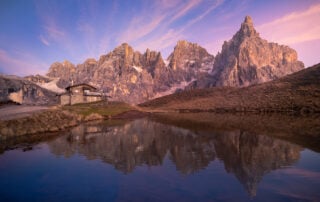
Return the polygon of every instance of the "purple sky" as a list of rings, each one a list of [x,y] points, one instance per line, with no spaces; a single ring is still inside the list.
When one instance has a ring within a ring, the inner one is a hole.
[[[215,55],[221,48],[223,41],[229,40],[238,29],[245,16],[249,15],[253,18],[254,24],[261,37],[268,40],[289,46],[297,50],[299,59],[309,66],[320,62],[320,0],[240,0],[113,0],[96,1],[92,0],[57,0],[53,1],[43,0],[0,0],[0,73],[7,74],[13,74],[22,76],[32,74],[45,74],[52,63],[58,61],[68,60],[75,64],[83,63],[87,58],[99,59],[99,56],[113,50],[117,46],[124,42],[129,43],[134,49],[143,53],[146,48],[160,51],[165,59],[171,53],[177,41],[182,39],[199,44],[207,49],[210,53]]]

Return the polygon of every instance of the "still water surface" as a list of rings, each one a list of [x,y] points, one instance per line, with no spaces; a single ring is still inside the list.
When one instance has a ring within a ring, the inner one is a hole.
[[[177,116],[171,122],[167,117],[155,118],[145,118],[129,121],[117,121],[93,122],[82,125],[60,135],[34,142],[26,146],[22,143],[17,147],[1,146],[5,148],[0,155],[0,201],[298,201],[320,201],[320,158],[318,147],[313,142],[320,139],[311,135],[307,143],[299,144],[300,140],[296,133],[285,130],[275,130],[275,126],[260,126],[227,120],[207,122],[207,117],[213,115],[204,115],[206,121],[199,123],[193,119],[184,119],[178,120]]]

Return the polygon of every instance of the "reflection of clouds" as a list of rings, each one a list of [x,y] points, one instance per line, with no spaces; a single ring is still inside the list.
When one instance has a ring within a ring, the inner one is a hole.
[[[320,177],[319,173],[302,169],[296,168],[287,168],[285,169],[281,169],[273,172],[272,176],[262,184],[260,188],[274,192],[280,195],[284,198],[290,198],[290,200],[303,201],[319,201],[320,193],[315,191],[314,189],[310,189],[310,184],[315,184],[319,181]],[[277,183],[274,183],[275,179]]]
[[[78,153],[89,159],[100,159],[105,162],[114,166],[116,169],[126,173],[132,172],[138,166],[145,165],[150,166],[161,165],[167,155],[175,165],[177,170],[184,174],[189,174],[197,172],[205,168],[213,161],[217,158],[223,162],[227,172],[233,173],[242,184],[251,196],[256,195],[257,186],[265,174],[273,170],[290,165],[299,159],[301,147],[279,140],[270,137],[244,132],[240,130],[227,131],[193,132],[187,129],[155,122],[148,119],[141,119],[116,126],[112,126],[102,123],[90,123],[74,128],[69,135],[60,137],[49,143],[50,150],[56,155],[68,157]]]
[[[277,173],[279,173],[281,175],[285,174],[286,175],[292,175],[301,177],[306,178],[317,180],[320,180],[320,174],[319,172],[315,172],[308,170],[301,169],[297,168],[285,168],[287,169],[277,171]]]

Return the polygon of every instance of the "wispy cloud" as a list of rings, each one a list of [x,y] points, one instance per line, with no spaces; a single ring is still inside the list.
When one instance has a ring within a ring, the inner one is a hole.
[[[148,47],[154,49],[162,51],[170,46],[174,45],[178,40],[185,39],[186,31],[189,28],[201,20],[210,13],[218,7],[223,3],[223,0],[219,0],[214,2],[210,6],[199,15],[192,19],[188,21],[182,26],[178,29],[170,29],[165,31],[165,33],[161,32],[158,34],[146,40],[142,40],[144,41],[140,43],[137,46],[138,49],[142,50]]]
[[[279,173],[284,174],[290,175],[299,176],[310,179],[320,179],[320,173],[308,170],[301,169],[297,168],[288,168],[290,169],[280,170],[278,171]]]
[[[16,75],[23,76],[30,74],[36,74],[34,73],[45,74],[44,67],[48,67],[48,65],[44,63],[39,61],[39,59],[23,52],[16,52],[16,54],[11,53],[11,54],[4,50],[0,49],[0,64],[3,69],[7,71],[3,73],[7,73],[12,72]]]
[[[293,44],[305,42],[313,40],[320,40],[320,3],[312,6],[306,10],[301,12],[293,12],[271,22],[266,23],[259,26],[257,28],[258,31],[269,40],[274,41],[281,43],[290,45]]]
[[[152,50],[162,51],[163,50],[168,47],[173,45],[179,40],[184,38],[184,36],[181,32],[170,29],[165,34],[153,37],[149,39],[144,41],[141,43],[137,44],[136,48],[139,50],[145,50],[148,48]]]
[[[201,0],[192,0],[190,1],[183,6],[171,19],[171,22],[176,20],[185,15],[191,10],[195,7],[199,5],[201,2]]]
[[[39,38],[42,43],[47,46],[50,46],[50,44],[48,40],[42,35],[40,35]]]
[[[40,25],[42,29],[40,37],[40,41],[45,45],[53,43],[58,43],[62,41],[66,35],[66,31],[64,30],[60,24],[58,16],[60,16],[59,9],[59,5],[57,4],[53,1],[34,1],[36,11],[41,22],[41,25]]]
[[[144,16],[142,17],[135,17],[131,22],[127,30],[119,37],[118,41],[121,42],[131,42],[138,39],[143,37],[147,35],[156,29],[160,24],[165,17],[165,15],[158,15],[154,17],[152,18],[154,19],[148,20],[146,21]]]
[[[159,49],[163,48],[169,44],[167,43],[156,43],[159,41],[169,41],[176,36],[181,37],[183,31],[199,21],[213,10],[224,1],[221,0],[213,1],[210,7],[208,8],[198,16],[185,22],[180,28],[175,28],[176,32],[171,27],[173,23],[186,15],[191,11],[201,5],[204,0],[191,0],[187,2],[184,2],[180,0],[170,1],[163,0],[155,3],[153,7],[158,8],[153,11],[148,10],[143,13],[139,13],[139,16],[135,16],[131,21],[128,27],[118,39],[118,43],[125,42],[131,43],[143,38],[144,43],[151,37],[153,42],[150,46],[156,46],[153,44],[164,44],[160,47],[156,47]],[[144,47],[144,44],[140,45],[138,44],[139,47]],[[147,35],[151,34],[152,32],[152,36],[146,37]],[[154,41],[155,38],[157,41]]]
[[[155,1],[156,5],[157,8],[166,9],[171,9],[177,7],[179,5],[181,5],[183,0],[157,0],[159,1]]]
[[[96,46],[97,46],[95,38],[96,38],[95,35],[96,33],[94,28],[90,23],[86,22],[79,22],[77,27],[78,31],[82,34],[82,42],[84,47],[85,45],[85,48],[89,57],[91,57],[97,54]]]
[[[48,37],[53,40],[57,42],[59,42],[64,39],[65,33],[62,28],[58,26],[55,22],[49,22],[44,25],[44,28]]]
[[[186,26],[183,28],[185,29],[201,20],[210,13],[224,2],[224,0],[218,0],[214,3],[206,10],[200,15],[188,22]]]
[[[70,21],[70,18],[65,18],[65,14],[63,12],[62,5],[61,5],[55,1],[35,1],[36,12],[40,22],[41,22],[39,26],[40,30],[40,38],[41,43],[46,44],[44,45],[50,44],[51,47],[58,47],[62,49],[60,50],[75,56],[79,53],[75,50],[74,35],[69,34],[75,30],[70,28],[70,26],[67,26]]]

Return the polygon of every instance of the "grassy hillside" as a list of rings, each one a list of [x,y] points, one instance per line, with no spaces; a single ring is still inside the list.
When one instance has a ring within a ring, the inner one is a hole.
[[[217,87],[205,89],[196,89],[170,95],[155,99],[139,105],[139,106],[149,110],[163,110],[189,112],[203,111],[226,112],[292,112],[292,111],[304,113],[315,112],[320,112],[320,64],[316,65],[274,81],[242,88],[222,87]]]
[[[77,104],[69,106],[63,106],[62,109],[71,111],[81,115],[88,116],[91,114],[98,114],[102,116],[107,118],[111,116],[119,115],[120,114],[134,109],[129,105],[129,104],[121,102],[108,102],[100,101],[98,102]]]

